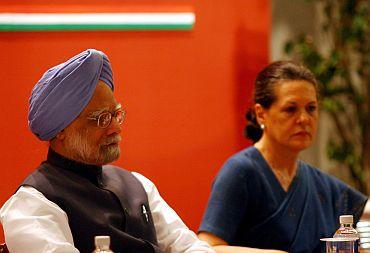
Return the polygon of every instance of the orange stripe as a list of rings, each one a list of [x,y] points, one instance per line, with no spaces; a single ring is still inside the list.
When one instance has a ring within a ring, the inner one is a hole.
[[[111,4],[111,5],[106,4],[102,5],[87,5],[57,5],[53,4],[35,5],[12,5],[4,5],[0,7],[0,12],[21,13],[96,13],[109,12],[107,13],[116,12],[126,12],[130,13],[141,12],[149,13],[162,12],[194,12],[194,7],[187,5],[164,5],[160,4],[154,5],[126,5],[128,4],[115,5]],[[101,1],[102,4],[105,1]]]

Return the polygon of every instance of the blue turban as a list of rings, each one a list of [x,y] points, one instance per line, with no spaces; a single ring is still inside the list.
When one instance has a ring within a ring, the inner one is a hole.
[[[58,133],[74,121],[88,104],[92,97],[99,79],[109,86],[113,92],[114,89],[112,71],[108,57],[103,52],[93,49],[89,49],[77,55],[65,62],[49,69],[42,77],[33,88],[29,102],[29,111],[28,120],[30,129],[39,139],[44,141],[53,139]]]

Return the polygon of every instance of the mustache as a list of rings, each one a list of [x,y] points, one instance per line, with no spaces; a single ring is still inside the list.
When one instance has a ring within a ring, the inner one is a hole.
[[[120,142],[122,139],[120,135],[119,134],[115,134],[117,135],[107,137],[103,144],[101,145],[109,145],[111,144]]]

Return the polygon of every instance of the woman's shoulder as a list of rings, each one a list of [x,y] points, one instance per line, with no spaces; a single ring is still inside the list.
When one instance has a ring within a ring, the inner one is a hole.
[[[236,164],[240,166],[251,167],[253,164],[256,154],[257,150],[254,146],[251,146],[239,151],[228,158],[225,163],[231,163]]]
[[[315,191],[319,194],[320,200],[324,199],[323,196],[328,196],[329,199],[332,199],[334,205],[338,213],[352,213],[358,220],[362,212],[368,197],[364,195],[360,192],[354,188],[343,181],[316,168],[308,164],[303,164],[302,168],[306,172],[305,175],[306,175],[305,179],[309,180],[310,190]]]
[[[300,160],[298,161],[300,170],[302,170],[304,171],[306,176],[314,177],[315,178],[328,180],[331,176],[325,172],[318,168],[304,161]]]
[[[333,186],[345,186],[346,184],[339,179],[318,168],[307,163],[302,161],[298,161],[300,162],[300,167],[305,171],[305,175],[313,180],[317,184],[319,184],[326,187]]]
[[[255,147],[251,146],[244,149],[236,153],[229,157],[223,165],[220,171],[221,175],[222,174],[228,173],[226,174],[233,173],[235,176],[235,172],[237,172],[237,175],[246,175],[253,172],[258,171],[259,163],[258,151]]]

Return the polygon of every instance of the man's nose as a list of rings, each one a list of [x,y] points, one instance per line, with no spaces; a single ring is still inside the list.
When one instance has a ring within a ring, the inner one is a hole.
[[[116,117],[112,117],[112,119],[111,123],[108,127],[108,135],[113,134],[113,133],[117,134],[121,133],[122,127],[120,123],[119,122]]]

